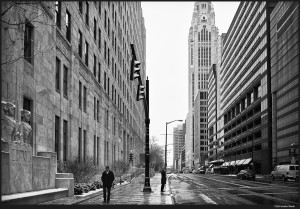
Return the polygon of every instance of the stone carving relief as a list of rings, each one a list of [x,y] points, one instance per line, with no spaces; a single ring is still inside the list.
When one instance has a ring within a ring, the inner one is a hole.
[[[21,112],[21,118],[23,130],[23,142],[28,145],[32,145],[32,128],[30,124],[29,124],[31,116],[31,112],[24,109],[22,109]]]
[[[15,141],[17,137],[16,137],[18,133],[17,124],[16,120],[14,118],[16,106],[14,104],[7,102],[2,101],[2,110],[1,126],[2,136],[1,140],[4,141],[9,142],[13,142]]]
[[[1,126],[2,136],[1,140],[5,142],[12,142],[20,144],[25,144],[23,145],[28,146],[32,144],[32,128],[29,123],[31,115],[31,112],[23,109],[21,111],[21,121],[15,121],[16,106],[15,104],[8,102],[2,101],[2,110]]]

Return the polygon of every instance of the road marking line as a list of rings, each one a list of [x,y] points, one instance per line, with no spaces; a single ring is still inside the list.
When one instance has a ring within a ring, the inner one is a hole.
[[[200,195],[202,199],[207,203],[212,204],[216,204],[217,206],[217,203],[215,202],[207,196],[203,194],[199,194],[199,197]]]

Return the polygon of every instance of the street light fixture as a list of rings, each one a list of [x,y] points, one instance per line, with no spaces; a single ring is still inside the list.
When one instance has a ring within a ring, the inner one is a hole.
[[[170,122],[166,122],[166,133],[165,148],[165,169],[167,169],[167,125],[173,122],[177,121],[181,122],[184,120],[174,120]]]

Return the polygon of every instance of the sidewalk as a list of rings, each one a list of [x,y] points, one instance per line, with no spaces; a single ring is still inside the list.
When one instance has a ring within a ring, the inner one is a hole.
[[[150,179],[150,183],[152,192],[143,192],[144,182],[144,175],[140,175],[139,177],[133,179],[130,183],[124,184],[117,186],[111,190],[111,197],[109,205],[156,205],[173,204],[172,196],[171,195],[169,186],[168,181],[166,187],[165,192],[160,192],[161,180],[161,173],[157,173]],[[44,203],[41,205],[73,205],[77,204],[84,205],[103,205],[103,195],[102,191],[98,191],[88,194],[84,197],[80,197],[76,196],[64,198]]]

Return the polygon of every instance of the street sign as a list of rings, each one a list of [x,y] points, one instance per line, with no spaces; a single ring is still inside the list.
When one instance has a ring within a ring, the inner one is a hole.
[[[289,156],[295,156],[295,148],[289,148]]]

